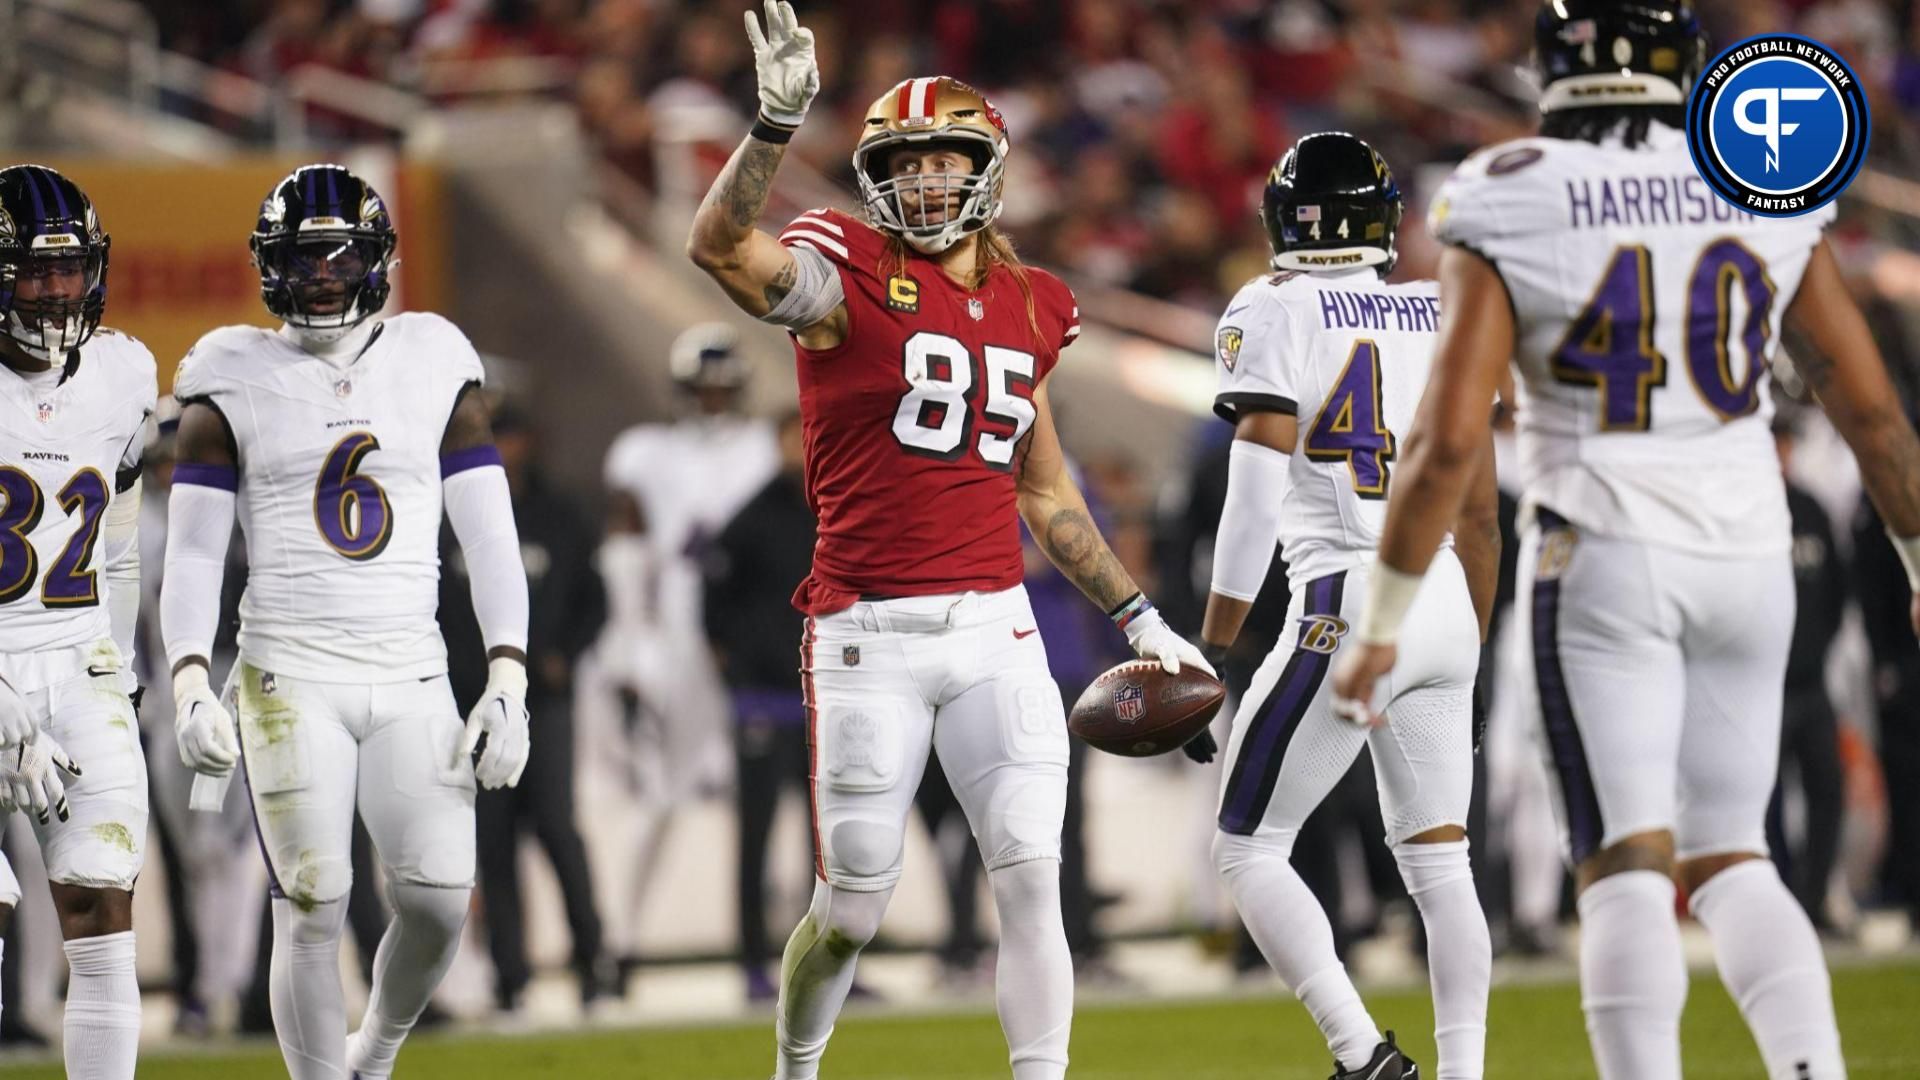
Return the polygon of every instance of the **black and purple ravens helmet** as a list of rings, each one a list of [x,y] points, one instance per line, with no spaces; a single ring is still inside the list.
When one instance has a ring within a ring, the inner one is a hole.
[[[1681,105],[1707,59],[1707,38],[1691,5],[1681,0],[1545,0],[1536,18],[1534,60],[1542,86],[1540,106],[1542,113],[1603,106],[1636,105]]]
[[[19,165],[0,169],[0,314],[6,336],[31,356],[57,364],[95,333],[105,306],[109,240],[88,197],[69,179],[54,170],[38,165]]]
[[[277,183],[262,202],[250,245],[261,280],[262,299],[270,312],[290,325],[306,329],[347,331],[380,311],[389,297],[397,236],[385,204],[373,187],[343,167],[329,163],[301,167]]]
[[[1403,212],[1403,199],[1386,161],[1368,143],[1344,131],[1308,134],[1293,145],[1272,168],[1264,189],[1259,212],[1274,254],[1271,265],[1280,270],[1309,271],[1373,266],[1382,278],[1391,272],[1397,258],[1396,239]]]

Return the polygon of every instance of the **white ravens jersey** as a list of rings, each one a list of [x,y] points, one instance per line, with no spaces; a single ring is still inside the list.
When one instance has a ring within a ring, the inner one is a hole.
[[[704,633],[701,618],[702,577],[697,559],[702,548],[723,530],[742,506],[771,479],[779,466],[779,451],[773,427],[764,420],[738,416],[713,416],[681,421],[670,425],[652,424],[635,426],[621,433],[609,448],[604,469],[606,486],[631,496],[640,508],[648,542],[659,567],[656,615],[663,623]]]
[[[1411,424],[1429,374],[1439,317],[1437,286],[1430,280],[1387,285],[1371,267],[1335,273],[1277,272],[1248,282],[1231,300],[1215,336],[1220,382],[1214,410],[1232,423],[1246,410],[1261,409],[1296,414],[1299,434],[1289,461],[1290,489],[1280,509],[1280,538],[1291,581],[1297,584],[1365,564],[1376,546],[1384,523],[1398,443]]]
[[[1782,320],[1833,209],[1784,220],[1752,216],[1717,198],[1696,174],[1682,132],[1656,123],[1641,147],[1534,137],[1485,148],[1460,166],[1433,202],[1430,227],[1440,241],[1472,250],[1496,266],[1514,303],[1519,386],[1516,406],[1524,481],[1523,513],[1546,508],[1593,533],[1715,554],[1758,554],[1785,549],[1791,536],[1782,480],[1769,432],[1768,364]]]
[[[244,658],[259,669],[318,681],[379,683],[429,677],[446,671],[445,647],[436,622],[442,497],[440,447],[453,408],[466,386],[484,381],[480,360],[465,336],[446,319],[425,312],[386,317],[357,359],[330,360],[308,353],[278,332],[247,326],[223,327],[204,336],[181,363],[173,392],[182,402],[205,401],[222,413],[235,439],[239,463],[238,516],[248,550],[248,578],[240,609],[239,649]]]
[[[0,675],[23,693],[80,675],[92,650],[111,640],[104,530],[109,502],[137,479],[150,416],[156,405],[155,361],[147,348],[135,339],[101,327],[79,348],[77,362],[29,377],[0,365]]]

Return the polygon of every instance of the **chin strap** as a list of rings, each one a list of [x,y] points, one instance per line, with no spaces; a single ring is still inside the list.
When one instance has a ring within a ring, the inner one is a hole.
[[[281,334],[306,352],[331,359],[343,355],[357,356],[372,343],[382,324],[368,317],[350,326],[321,328],[302,327],[289,323],[283,324]]]

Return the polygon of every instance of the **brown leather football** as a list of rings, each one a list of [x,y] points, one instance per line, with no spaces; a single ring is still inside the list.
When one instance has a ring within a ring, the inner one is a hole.
[[[1116,666],[1094,680],[1075,703],[1068,721],[1070,731],[1098,749],[1121,756],[1149,757],[1177,749],[1210,724],[1226,697],[1224,684],[1192,664],[1184,666],[1178,674],[1168,674],[1156,660],[1136,660]]]

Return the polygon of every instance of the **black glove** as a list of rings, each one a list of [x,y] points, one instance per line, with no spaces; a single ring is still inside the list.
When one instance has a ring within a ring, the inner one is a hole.
[[[1230,647],[1218,645],[1201,640],[1199,644],[1203,658],[1211,665],[1220,681],[1224,684],[1227,680],[1226,665]]]
[[[1190,759],[1197,763],[1204,764],[1211,762],[1217,753],[1218,746],[1209,729],[1204,729],[1182,746],[1182,752]]]
[[[1474,754],[1478,754],[1482,751],[1487,725],[1488,711],[1484,686],[1476,680],[1472,694],[1472,746]]]

